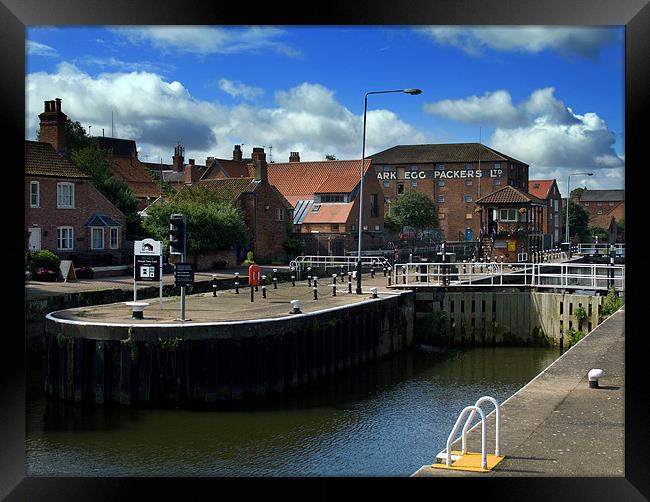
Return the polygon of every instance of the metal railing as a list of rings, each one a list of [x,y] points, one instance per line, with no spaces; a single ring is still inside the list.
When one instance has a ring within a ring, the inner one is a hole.
[[[319,256],[307,255],[305,256],[299,256],[290,262],[290,268],[296,272],[298,278],[300,278],[301,273],[309,268],[316,269],[334,269],[348,272],[356,270],[357,256]],[[361,255],[362,267],[370,267],[374,266],[377,269],[390,268],[390,263],[388,259],[382,256],[367,256]]]
[[[625,290],[625,265],[589,264],[566,262],[548,263],[544,262],[536,263],[477,262],[462,263],[411,263],[395,264],[391,270],[392,282],[395,286],[415,287],[438,286],[493,287],[520,286],[569,289],[606,290],[613,288],[619,291]]]
[[[601,243],[597,244],[593,243],[579,243],[577,246],[577,253],[583,255],[609,256],[611,244],[605,243]],[[617,257],[625,257],[625,243],[614,243],[615,255]]]

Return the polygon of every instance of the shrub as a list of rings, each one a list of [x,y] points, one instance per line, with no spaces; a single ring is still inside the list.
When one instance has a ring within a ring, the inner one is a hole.
[[[60,259],[56,254],[48,250],[39,250],[41,251],[28,252],[26,256],[26,269],[35,274],[36,270],[40,268],[55,272],[59,269]]]
[[[42,267],[35,269],[34,273],[34,277],[36,281],[52,282],[56,281],[57,274],[53,271]]]
[[[603,317],[608,317],[619,309],[623,304],[623,300],[617,294],[614,288],[611,288],[603,304],[602,313]]]
[[[574,316],[578,322],[579,329],[581,329],[583,321],[587,318],[587,313],[584,308],[585,307],[579,306],[575,309],[574,314]]]
[[[573,346],[585,336],[584,332],[580,331],[581,330],[576,331],[575,329],[571,328],[570,327],[567,334],[571,342],[571,346]]]
[[[92,279],[94,276],[94,271],[91,267],[85,266],[75,269],[75,274],[78,279]]]
[[[283,243],[283,247],[288,255],[289,259],[293,259],[297,256],[301,254],[303,249],[303,245],[300,240],[296,239],[289,238]]]

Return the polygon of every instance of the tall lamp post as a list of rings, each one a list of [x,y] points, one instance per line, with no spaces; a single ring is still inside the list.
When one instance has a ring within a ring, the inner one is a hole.
[[[363,137],[362,150],[361,175],[360,179],[359,206],[359,218],[358,241],[358,252],[356,290],[356,294],[362,294],[361,281],[362,264],[361,257],[362,240],[363,220],[363,189],[364,175],[365,153],[366,118],[367,104],[367,97],[371,94],[393,93],[400,92],[415,95],[421,94],[422,90],[414,88],[408,88],[408,89],[376,91],[369,92],[365,94],[364,99]]]
[[[577,173],[572,173],[568,175],[567,182],[567,192],[566,215],[566,238],[567,252],[570,257],[571,255],[571,250],[569,232],[569,212],[570,190],[570,177],[577,175],[584,175],[591,176],[594,174],[590,172],[581,172]]]

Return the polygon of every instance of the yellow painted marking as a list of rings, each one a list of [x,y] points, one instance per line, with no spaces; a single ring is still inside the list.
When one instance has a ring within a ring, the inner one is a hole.
[[[481,464],[482,457],[481,453],[475,453],[467,452],[460,459],[453,461],[449,467],[446,463],[438,464],[438,463],[430,465],[432,468],[436,468],[456,470],[460,470],[478,472],[488,472],[492,469],[506,457],[504,456],[498,456],[491,454],[486,454],[487,469],[482,469]],[[452,455],[461,455],[461,451],[452,451]]]

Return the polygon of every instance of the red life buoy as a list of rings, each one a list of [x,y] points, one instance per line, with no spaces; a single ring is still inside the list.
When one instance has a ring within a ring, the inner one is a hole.
[[[257,286],[260,284],[261,274],[261,268],[258,264],[253,264],[249,266],[248,279],[249,286]]]

